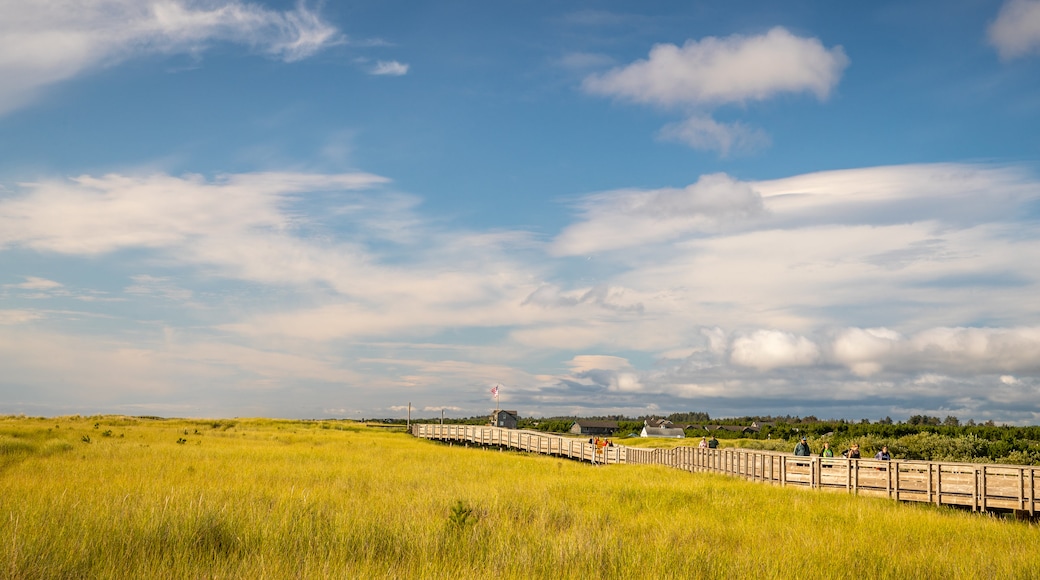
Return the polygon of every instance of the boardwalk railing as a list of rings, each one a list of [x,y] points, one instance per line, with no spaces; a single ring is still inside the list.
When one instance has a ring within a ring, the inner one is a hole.
[[[585,440],[533,431],[476,426],[454,425],[412,424],[412,434],[418,437],[452,442],[456,441],[484,446],[498,446],[597,463],[626,463],[625,453],[631,449],[621,446],[612,446],[597,448]]]
[[[411,433],[417,437],[485,446],[497,446],[597,463],[618,464],[657,464],[692,472],[722,473],[755,481],[820,489],[842,490],[856,494],[888,497],[897,500],[969,507],[975,511],[1011,510],[1035,516],[1040,504],[1040,467],[927,461],[800,457],[785,453],[737,448],[705,449],[694,447],[679,447],[668,449],[644,449],[617,445],[599,448],[583,439],[530,431],[481,426],[422,424],[412,424]]]

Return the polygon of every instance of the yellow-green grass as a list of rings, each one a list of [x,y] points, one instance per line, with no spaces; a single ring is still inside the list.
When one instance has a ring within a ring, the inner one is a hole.
[[[1035,525],[892,501],[775,487],[719,476],[686,473],[662,467],[616,465],[595,467],[562,459],[416,440],[406,434],[347,423],[262,420],[200,421],[70,417],[54,419],[0,418],[0,578],[360,578],[474,578],[478,577],[619,578],[661,575],[677,578],[792,577],[1027,578],[1040,571],[1040,531]]]

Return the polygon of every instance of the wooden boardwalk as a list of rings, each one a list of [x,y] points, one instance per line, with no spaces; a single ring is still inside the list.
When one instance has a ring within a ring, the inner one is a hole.
[[[663,465],[687,471],[719,473],[761,482],[884,497],[905,501],[969,507],[974,511],[1013,511],[1034,517],[1040,507],[1040,467],[927,461],[859,459],[800,457],[787,453],[735,448],[705,449],[694,447],[678,447],[670,449],[646,449],[617,445],[598,449],[584,439],[530,431],[481,426],[413,424],[410,431],[416,437],[484,446],[496,446],[590,462],[612,464],[650,464]]]

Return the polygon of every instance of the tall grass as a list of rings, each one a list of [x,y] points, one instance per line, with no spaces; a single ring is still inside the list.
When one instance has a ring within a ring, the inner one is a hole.
[[[336,577],[443,578],[447,577],[618,578],[660,573],[679,578],[759,576],[772,577],[1031,577],[1040,566],[1040,532],[1034,525],[888,501],[773,487],[718,476],[685,473],[655,466],[592,466],[555,458],[440,444],[346,423],[249,420],[218,422],[75,417],[56,419],[0,419],[0,450],[10,441],[21,441],[0,472],[0,574],[7,578],[180,578],[195,577],[280,578]]]

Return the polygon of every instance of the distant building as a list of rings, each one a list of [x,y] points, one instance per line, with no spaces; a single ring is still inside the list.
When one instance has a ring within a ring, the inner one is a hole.
[[[514,410],[496,410],[492,416],[492,426],[512,429],[516,429],[518,424],[518,412]]]
[[[742,433],[742,434],[757,433],[758,429],[754,427],[748,426],[720,425],[709,425],[704,427],[708,432],[717,431],[724,431]]]
[[[675,427],[652,427],[644,426],[639,437],[678,438],[684,438],[685,436],[683,429]]]
[[[573,434],[584,435],[612,435],[619,427],[617,421],[599,420],[591,420],[579,419],[572,426],[569,432]]]
[[[673,423],[669,419],[654,418],[644,419],[644,426],[652,428],[670,428],[674,427]]]

